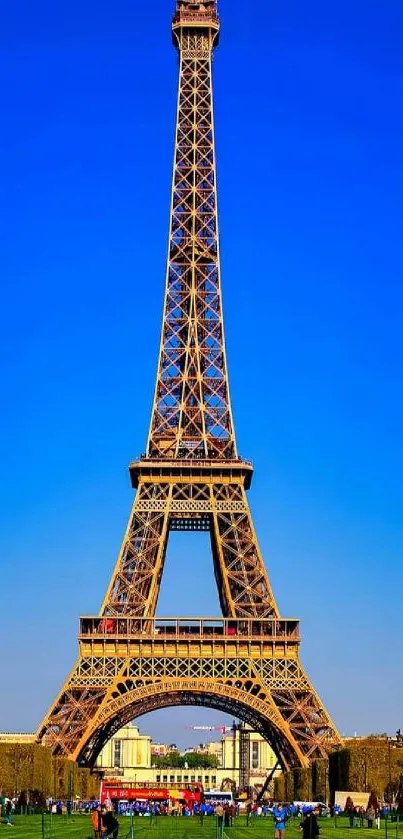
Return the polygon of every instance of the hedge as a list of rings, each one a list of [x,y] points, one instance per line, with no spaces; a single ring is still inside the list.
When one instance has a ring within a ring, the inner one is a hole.
[[[389,800],[392,796],[403,809],[403,748],[397,748],[384,737],[370,737],[363,739],[346,740],[344,748],[330,753],[329,760],[323,759],[314,760],[308,769],[296,768],[275,778],[275,798],[282,801],[305,800],[333,801],[335,790],[346,791],[374,792],[379,800]]]
[[[346,747],[329,755],[329,769],[330,783],[332,790],[361,791],[374,791],[379,799],[388,798],[390,794],[395,795],[402,785],[403,773],[403,748],[396,748],[384,738],[369,737],[364,739],[346,741]]]
[[[53,757],[50,750],[46,747],[32,743],[27,744],[0,742],[0,789],[11,796],[18,795],[23,791],[27,793],[34,790],[41,792],[45,798],[51,796],[56,799],[68,799],[78,797],[83,800],[88,800],[92,797],[97,797],[99,793],[99,780],[89,769],[79,768],[75,762],[62,757]]]

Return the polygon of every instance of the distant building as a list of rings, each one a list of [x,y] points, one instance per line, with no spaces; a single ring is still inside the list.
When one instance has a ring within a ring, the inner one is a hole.
[[[217,760],[217,762],[220,767],[223,766],[223,737],[222,740],[209,742],[207,745],[207,754],[214,756]]]
[[[168,751],[168,746],[165,744],[160,744],[151,742],[151,755],[152,757],[156,756],[163,757],[167,755]]]
[[[239,732],[223,735],[221,739],[185,751],[214,755],[218,764],[217,768],[193,768],[159,767],[153,766],[153,758],[158,755],[165,756],[172,748],[164,744],[152,744],[150,736],[141,734],[136,725],[127,725],[115,734],[102,750],[97,760],[96,768],[102,770],[105,778],[117,778],[138,783],[164,783],[181,784],[202,783],[205,789],[216,789],[233,785],[238,789],[240,780],[239,761]],[[250,731],[249,776],[251,786],[261,786],[265,782],[268,772],[278,763],[274,752],[261,735]]]
[[[120,729],[106,744],[99,754],[96,763],[96,768],[104,770],[105,777],[110,776],[116,777],[129,776],[133,781],[138,770],[145,770],[151,768],[151,736],[140,734],[137,726],[129,724]]]
[[[204,755],[208,754],[208,745],[210,744],[205,744],[201,743],[193,747],[189,747],[185,749],[185,750],[181,752],[182,755],[191,754],[195,754],[193,753]]]
[[[35,743],[36,739],[36,735],[34,733],[20,732],[0,732],[0,742],[5,743]]]

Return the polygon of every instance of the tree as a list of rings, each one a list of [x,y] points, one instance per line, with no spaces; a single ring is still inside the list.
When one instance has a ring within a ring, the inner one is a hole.
[[[399,781],[399,785],[396,796],[396,803],[399,810],[403,812],[403,775],[400,775]]]
[[[153,764],[158,768],[167,768],[169,767],[178,768],[182,766],[181,760],[181,756],[178,751],[173,751],[168,753],[165,755],[158,755],[153,758]]]
[[[218,764],[217,758],[215,755],[205,754],[195,752],[186,754],[183,758],[184,762],[187,762],[189,768],[217,768]]]
[[[173,751],[164,756],[153,756],[153,765],[158,768],[186,768],[186,764],[189,769],[207,768],[217,768],[218,764],[217,756],[213,755],[196,752],[191,752],[181,756],[178,751]]]

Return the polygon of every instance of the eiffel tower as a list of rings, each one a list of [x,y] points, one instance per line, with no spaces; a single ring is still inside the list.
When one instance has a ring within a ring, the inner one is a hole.
[[[80,618],[78,660],[38,730],[37,740],[51,747],[54,754],[69,756],[84,766],[92,767],[101,748],[119,728],[135,717],[166,706],[197,705],[218,709],[244,720],[269,741],[284,769],[308,765],[313,758],[326,756],[332,747],[343,742],[299,661],[299,621],[280,617],[258,544],[246,496],[252,480],[252,464],[238,456],[229,394],[221,296],[212,88],[212,56],[219,39],[220,24],[215,0],[177,0],[172,26],[173,41],[180,58],[178,105],[166,287],[158,370],[146,453],[129,467],[135,499],[118,558],[99,616]],[[155,615],[169,532],[209,530],[222,618],[157,619]]]

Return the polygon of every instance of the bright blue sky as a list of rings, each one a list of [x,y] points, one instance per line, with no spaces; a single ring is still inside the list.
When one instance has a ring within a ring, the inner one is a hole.
[[[283,614],[302,618],[303,661],[342,733],[394,730],[402,724],[401,604],[403,531],[402,518],[402,263],[403,85],[401,0],[221,1],[222,41],[214,63],[224,298],[232,395],[240,451],[255,461],[256,473],[250,500],[270,577]],[[144,449],[154,382],[164,280],[177,74],[176,56],[170,44],[171,0],[155,0],[152,6],[132,0],[72,0],[67,4],[17,0],[3,13],[0,57],[2,130],[0,137],[1,415],[0,460],[2,465],[0,538],[2,673],[7,690],[0,690],[0,729],[34,729],[75,660],[78,615],[97,613],[118,550],[132,498],[125,464]],[[204,536],[177,536],[171,542],[159,613],[215,613],[219,610]],[[183,725],[221,719],[216,712],[177,709],[140,722],[154,736],[183,744],[192,738]]]

